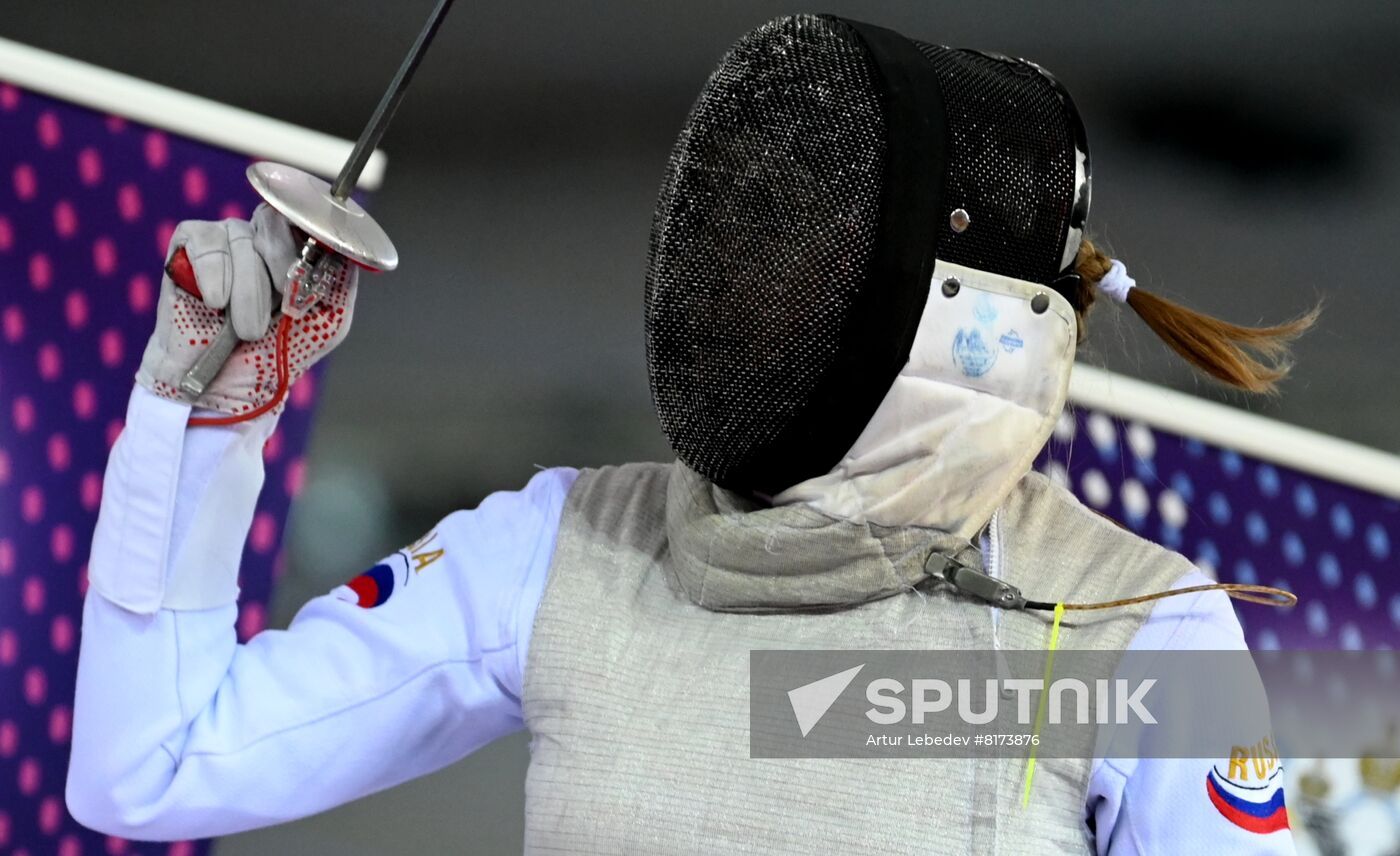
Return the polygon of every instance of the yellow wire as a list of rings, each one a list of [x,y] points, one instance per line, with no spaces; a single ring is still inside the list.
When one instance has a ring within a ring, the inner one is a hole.
[[[1055,606],[1042,687],[1035,720],[1023,792],[1023,809],[1028,806],[1036,764],[1037,750],[1035,742],[1039,735],[1045,714],[1053,669],[1054,657],[1058,646],[1060,625],[1066,608],[1065,603],[1061,602]]]

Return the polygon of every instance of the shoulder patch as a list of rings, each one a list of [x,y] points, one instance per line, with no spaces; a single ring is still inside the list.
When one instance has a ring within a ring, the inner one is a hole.
[[[391,563],[398,555],[378,564],[352,579],[332,592],[336,598],[367,609],[380,606],[389,600],[397,586],[397,574]]]
[[[407,587],[412,577],[445,556],[445,548],[438,543],[438,531],[434,529],[412,544],[405,547],[333,591],[332,595],[338,599],[368,609],[379,607],[388,601],[398,588]]]
[[[1282,769],[1268,739],[1256,746],[1257,754],[1244,756],[1241,751],[1234,752],[1226,770],[1217,765],[1208,771],[1205,781],[1206,797],[1225,820],[1247,832],[1265,834],[1290,828],[1282,783]]]

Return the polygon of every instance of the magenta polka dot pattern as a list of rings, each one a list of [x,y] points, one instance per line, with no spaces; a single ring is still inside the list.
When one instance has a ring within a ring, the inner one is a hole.
[[[112,116],[106,116],[0,82],[0,313],[0,853],[192,856],[209,851],[204,842],[140,843],[103,836],[80,827],[67,813],[62,800],[72,722],[72,700],[86,566],[108,451],[122,429],[126,400],[154,318],[164,251],[177,221],[247,216],[258,201],[244,179],[248,158]],[[282,520],[305,478],[303,455],[321,366],[293,389],[280,428],[265,453],[268,475],[244,559],[238,634],[244,639],[263,628],[274,569],[281,567]]]

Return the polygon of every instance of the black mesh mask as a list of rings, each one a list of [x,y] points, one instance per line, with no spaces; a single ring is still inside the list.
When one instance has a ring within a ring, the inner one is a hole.
[[[645,297],[647,356],[654,404],[671,446],[687,465],[724,488],[767,497],[831,469],[854,443],[907,360],[937,259],[1067,291],[1089,204],[1089,167],[1083,129],[1069,96],[1047,72],[1024,60],[915,42],[889,30],[830,16],[796,16],[774,20],[736,42],[705,85],[671,154],[653,225]]]

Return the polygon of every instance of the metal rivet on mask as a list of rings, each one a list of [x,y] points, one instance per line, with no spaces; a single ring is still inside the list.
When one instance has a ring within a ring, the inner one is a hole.
[[[955,277],[947,277],[942,284],[942,292],[945,297],[951,298],[958,294],[960,287],[960,281]]]
[[[1032,311],[1036,314],[1042,314],[1048,309],[1049,303],[1049,297],[1043,292],[1034,295],[1030,304]]]
[[[952,211],[950,215],[950,226],[955,233],[961,233],[965,231],[970,224],[970,217],[967,211],[962,208],[957,208]]]

